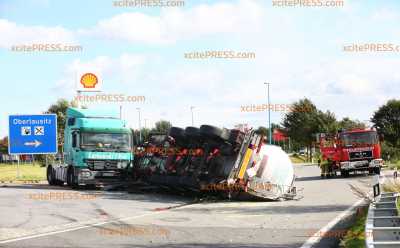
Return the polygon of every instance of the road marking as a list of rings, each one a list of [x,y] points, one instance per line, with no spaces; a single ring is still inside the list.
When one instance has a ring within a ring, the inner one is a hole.
[[[326,233],[331,229],[343,219],[352,212],[353,212],[355,208],[356,208],[364,202],[364,199],[360,199],[360,200],[356,202],[350,207],[344,211],[339,215],[336,217],[325,226],[315,233],[314,232],[313,236],[308,239],[300,248],[310,248],[316,244],[322,239],[322,235],[318,234],[325,233]],[[382,184],[385,182],[386,178],[383,175],[379,177],[379,183]],[[371,192],[368,193],[371,194]]]
[[[20,241],[37,238],[42,237],[49,236],[62,233],[70,232],[82,229],[85,229],[93,227],[100,226],[113,223],[120,223],[121,221],[125,221],[143,217],[148,216],[156,215],[167,212],[168,211],[158,211],[154,212],[151,212],[136,216],[127,217],[115,219],[110,221],[106,221],[97,223],[84,225],[76,227],[65,229],[63,230],[53,231],[37,234],[30,235],[22,237],[5,240],[0,241],[0,244],[4,244],[9,243]],[[184,208],[190,206],[194,204],[187,205],[189,204],[184,204],[182,207],[178,206],[173,209],[180,208]]]
[[[331,229],[345,217],[350,214],[353,210],[364,202],[364,199],[361,199],[355,203],[350,207],[341,213],[341,214],[336,217],[325,226],[315,233],[300,247],[303,248],[310,248],[316,244],[322,239],[322,235],[318,234],[325,233],[326,233]]]

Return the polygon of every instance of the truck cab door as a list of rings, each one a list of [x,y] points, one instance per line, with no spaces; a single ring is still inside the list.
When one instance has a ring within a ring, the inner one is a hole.
[[[68,154],[68,159],[66,159],[68,165],[69,164],[74,165],[74,160],[76,160],[77,155],[77,151],[78,153],[80,149],[79,142],[79,132],[77,131],[73,131],[71,135],[71,149],[69,149]]]

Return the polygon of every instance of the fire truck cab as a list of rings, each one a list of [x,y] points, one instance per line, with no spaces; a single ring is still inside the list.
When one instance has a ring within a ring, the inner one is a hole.
[[[328,176],[335,175],[338,170],[342,177],[348,177],[350,172],[361,171],[367,171],[371,174],[380,174],[381,167],[383,166],[383,161],[381,158],[381,153],[380,140],[377,132],[373,129],[355,129],[351,130],[340,131],[334,135],[320,134],[316,137],[319,144],[323,160],[327,161],[328,171]]]

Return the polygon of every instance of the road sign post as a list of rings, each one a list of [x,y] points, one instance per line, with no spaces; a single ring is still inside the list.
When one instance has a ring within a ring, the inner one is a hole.
[[[45,114],[41,115],[9,115],[9,154],[15,155],[28,154],[57,154],[57,116],[54,114]]]

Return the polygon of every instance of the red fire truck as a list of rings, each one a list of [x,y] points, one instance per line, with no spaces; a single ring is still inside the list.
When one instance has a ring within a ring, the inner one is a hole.
[[[367,171],[371,174],[380,174],[381,167],[383,166],[383,161],[381,158],[380,136],[378,136],[377,131],[373,129],[355,129],[351,130],[341,131],[333,135],[321,134],[317,134],[317,143],[319,143],[322,159],[325,163],[326,168],[324,168],[327,176],[336,175],[339,170],[342,177],[348,177],[350,172],[361,171]]]

